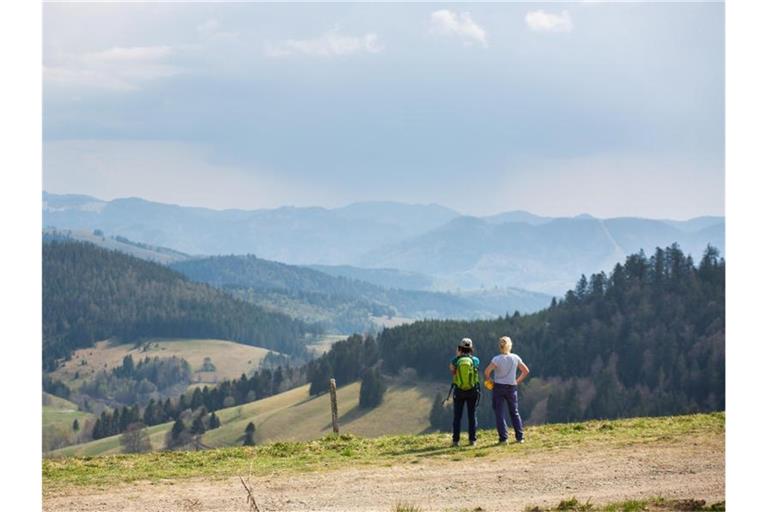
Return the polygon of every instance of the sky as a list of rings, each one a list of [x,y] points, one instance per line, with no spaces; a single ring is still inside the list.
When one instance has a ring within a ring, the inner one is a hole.
[[[47,192],[88,194],[104,199],[134,196],[162,202],[214,208],[269,208],[287,205],[336,207],[359,201],[379,200],[441,204],[473,216],[523,209],[542,215],[636,216],[680,219],[724,213],[724,11],[723,3],[628,3],[582,2],[523,4],[177,4],[43,4],[43,181]]]

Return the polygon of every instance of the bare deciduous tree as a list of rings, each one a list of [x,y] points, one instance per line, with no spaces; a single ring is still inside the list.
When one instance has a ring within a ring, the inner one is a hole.
[[[146,428],[143,423],[131,423],[120,437],[120,442],[123,448],[123,453],[139,453],[146,452],[151,450],[151,443]]]

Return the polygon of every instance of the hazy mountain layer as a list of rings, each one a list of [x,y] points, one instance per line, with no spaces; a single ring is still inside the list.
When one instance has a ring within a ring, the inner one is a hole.
[[[384,287],[422,290],[487,289],[512,287],[559,295],[574,284],[574,276],[609,269],[632,253],[642,249],[648,252],[678,242],[684,251],[698,257],[709,243],[724,251],[724,217],[701,217],[685,221],[626,218],[598,219],[586,214],[571,218],[542,217],[523,211],[511,211],[483,218],[467,217],[438,205],[412,205],[390,202],[357,203],[337,209],[284,207],[270,210],[213,210],[155,203],[135,198],[104,201],[85,196],[44,194],[44,224],[61,229],[102,230],[106,236],[120,236],[148,245],[170,247],[185,253],[202,255],[253,254],[260,258],[298,265],[312,265],[328,274],[367,281]]]

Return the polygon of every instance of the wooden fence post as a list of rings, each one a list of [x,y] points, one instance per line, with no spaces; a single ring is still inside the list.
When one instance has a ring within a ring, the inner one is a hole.
[[[330,391],[331,411],[333,432],[338,435],[339,431],[338,420],[338,411],[337,404],[336,387],[336,383],[335,379],[331,378],[330,381]]]

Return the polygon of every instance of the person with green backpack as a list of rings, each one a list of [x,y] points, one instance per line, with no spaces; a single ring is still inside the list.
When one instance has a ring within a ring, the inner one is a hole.
[[[471,446],[476,446],[477,417],[476,410],[480,394],[479,383],[479,370],[480,362],[478,358],[473,355],[473,344],[471,339],[463,338],[457,348],[457,355],[451,362],[449,366],[452,377],[453,400],[454,406],[453,433],[453,447],[459,446],[462,415],[465,403],[467,409],[469,442]]]

